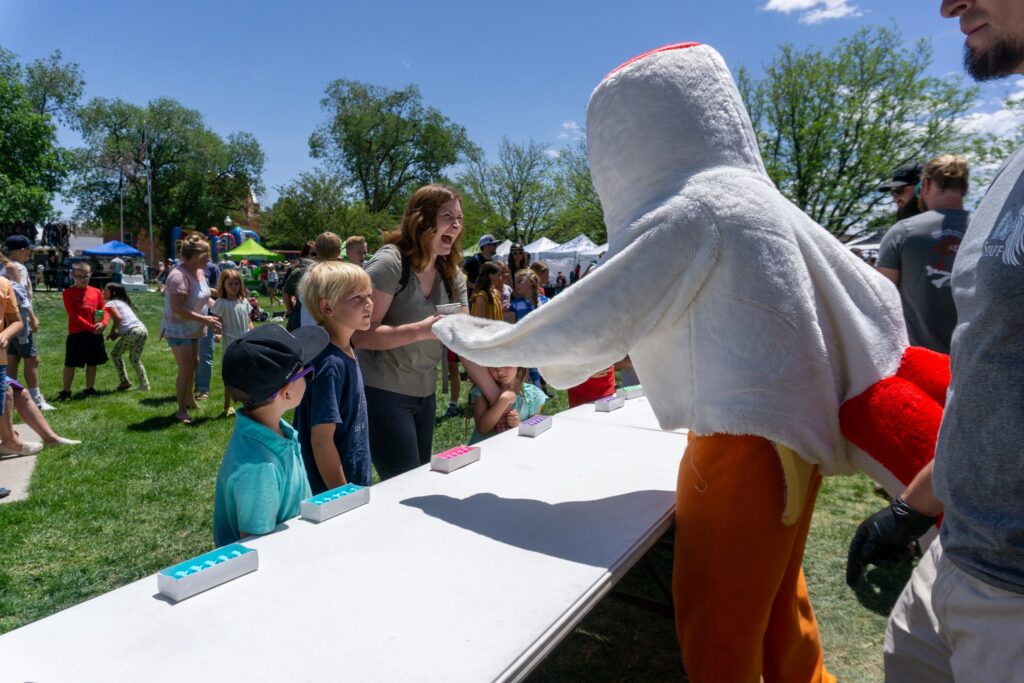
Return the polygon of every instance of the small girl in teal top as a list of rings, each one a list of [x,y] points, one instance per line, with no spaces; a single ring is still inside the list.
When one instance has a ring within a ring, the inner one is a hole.
[[[525,420],[539,413],[548,397],[537,387],[524,381],[527,368],[506,367],[486,368],[501,390],[500,397],[491,405],[476,386],[469,393],[474,412],[474,429],[469,443],[474,444],[497,433],[519,426],[521,420]]]

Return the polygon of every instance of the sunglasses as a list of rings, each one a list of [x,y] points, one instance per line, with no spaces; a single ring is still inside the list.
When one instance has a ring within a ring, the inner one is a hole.
[[[285,384],[291,384],[303,378],[313,372],[314,368],[311,364],[302,368],[290,377]],[[265,400],[273,400],[281,392],[278,390]]]

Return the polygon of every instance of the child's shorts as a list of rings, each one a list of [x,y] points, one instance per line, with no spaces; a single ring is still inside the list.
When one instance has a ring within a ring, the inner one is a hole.
[[[38,356],[38,351],[36,346],[34,333],[30,333],[26,341],[21,341],[21,339],[16,337],[9,346],[8,351],[9,355],[15,355],[21,358],[34,358]]]
[[[108,359],[102,335],[84,331],[68,335],[66,341],[65,366],[77,368],[105,364]]]

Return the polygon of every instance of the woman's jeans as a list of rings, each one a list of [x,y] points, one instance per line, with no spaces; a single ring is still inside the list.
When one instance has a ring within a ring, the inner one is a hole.
[[[432,454],[432,441],[435,422],[436,402],[435,393],[425,397],[415,397],[366,386],[365,391],[369,428],[369,437],[372,461],[381,480],[386,480],[429,462]]]

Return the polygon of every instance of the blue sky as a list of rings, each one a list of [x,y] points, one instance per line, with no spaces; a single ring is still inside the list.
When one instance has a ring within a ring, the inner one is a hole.
[[[82,64],[87,96],[118,97],[137,104],[166,95],[202,112],[209,127],[223,135],[235,131],[253,132],[266,152],[264,205],[275,199],[274,189],[317,164],[308,155],[308,136],[325,117],[319,106],[325,83],[336,78],[358,79],[393,88],[416,82],[428,103],[468,130],[469,136],[492,156],[504,135],[517,142],[535,139],[557,149],[575,134],[574,123],[583,122],[589,92],[608,71],[634,55],[663,44],[693,40],[714,45],[733,69],[744,64],[757,75],[781,43],[828,48],[863,25],[897,25],[908,42],[927,36],[933,44],[935,74],[959,73],[962,37],[955,22],[939,18],[937,0],[720,0],[713,2],[638,0],[627,3],[522,0],[514,3],[377,1],[207,2],[132,3],[104,1],[0,0],[0,43],[27,62],[61,48],[66,59]],[[978,126],[1007,126],[1013,118],[997,109],[1003,96],[1022,89],[1016,79],[986,86]],[[61,130],[63,144],[76,144],[75,134]]]

